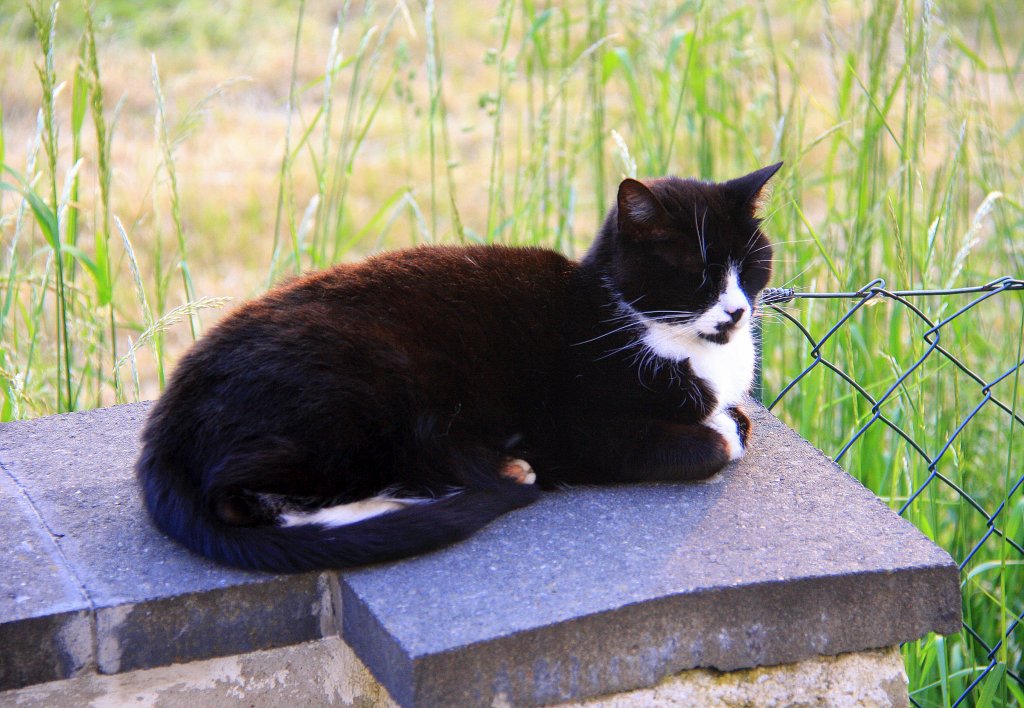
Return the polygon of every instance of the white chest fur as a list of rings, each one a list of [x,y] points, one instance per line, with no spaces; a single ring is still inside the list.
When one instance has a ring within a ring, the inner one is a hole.
[[[660,321],[635,313],[646,330],[642,338],[644,344],[658,356],[675,361],[688,360],[696,375],[705,381],[714,392],[717,402],[712,417],[726,408],[740,403],[746,395],[753,381],[755,353],[751,326],[751,305],[739,284],[739,276],[735,267],[730,267],[722,291],[714,304],[692,322],[681,324]],[[726,343],[718,344],[701,336],[715,335],[721,327],[730,325],[733,319],[736,323]]]
[[[614,294],[621,317],[629,318],[643,327],[639,342],[657,357],[676,362],[688,360],[694,373],[703,380],[715,395],[716,405],[708,418],[712,420],[727,408],[742,403],[747,395],[753,382],[756,356],[751,324],[752,306],[740,285],[738,271],[734,266],[729,268],[722,290],[713,305],[694,319],[684,322],[648,317],[624,301],[611,284],[607,283],[609,290]],[[730,332],[727,342],[721,344],[711,341],[724,328]]]
[[[753,337],[749,326],[744,326],[734,332],[728,343],[719,345],[694,336],[688,328],[645,319],[644,324],[647,330],[642,340],[657,356],[676,361],[689,360],[694,373],[706,382],[714,392],[717,402],[714,414],[730,406],[740,403],[745,397],[753,381],[755,358]]]

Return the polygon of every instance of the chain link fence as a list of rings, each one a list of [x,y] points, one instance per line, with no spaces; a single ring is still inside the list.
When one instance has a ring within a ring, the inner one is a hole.
[[[781,328],[764,321],[766,369],[774,374],[769,396],[758,377],[758,394],[769,410],[775,411],[951,553],[961,570],[965,624],[959,636],[927,638],[904,647],[913,705],[924,706],[1020,701],[1024,691],[1022,660],[1024,640],[1024,498],[1021,460],[1024,420],[1017,404],[1024,335],[1023,280],[1005,277],[974,287],[933,290],[889,290],[880,278],[853,292],[801,292],[786,288],[767,289],[762,296],[764,319],[780,320]],[[776,362],[771,337],[791,339],[795,330],[806,341],[806,358]]]

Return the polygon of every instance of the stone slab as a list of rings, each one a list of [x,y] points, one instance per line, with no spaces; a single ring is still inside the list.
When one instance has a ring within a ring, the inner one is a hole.
[[[573,490],[545,495],[537,504],[505,516],[462,544],[408,561],[347,572],[341,577],[343,637],[401,705],[484,705],[501,696],[517,705],[574,700],[653,685],[673,673],[697,667],[731,670],[898,644],[932,632],[952,633],[960,630],[959,573],[951,558],[828,459],[760,407],[754,411],[755,437],[747,457],[707,482]]]
[[[37,524],[26,523],[10,530],[11,548],[50,549],[47,556],[29,555],[24,573],[36,572],[35,592],[46,592],[47,586],[79,589],[77,610],[86,609],[95,630],[89,661],[106,673],[285,645],[316,638],[335,631],[328,576],[313,574],[288,578],[224,568],[192,554],[164,537],[150,524],[134,481],[133,468],[138,452],[138,436],[149,404],[137,404],[0,425],[0,462],[8,485],[0,489],[1,503],[8,506],[29,499]],[[6,625],[17,616],[0,604],[0,633],[15,631]],[[3,553],[4,562],[17,557],[8,547]],[[52,660],[40,657],[36,669]]]
[[[935,631],[959,630],[959,575],[952,560],[866,490],[763,410],[755,411],[757,430],[752,452],[742,462],[704,483],[573,490],[546,494],[538,504],[503,517],[463,544],[407,561],[337,574],[311,574],[284,578],[223,568],[187,552],[154,530],[143,511],[132,474],[146,404],[0,425],[0,512],[10,512],[4,556],[21,569],[0,581],[10,597],[0,608],[0,647],[19,634],[17,621],[53,646],[0,689],[94,669],[111,673],[288,645],[332,634],[336,607],[343,607],[344,637],[392,696],[402,705],[478,705],[500,699],[523,705],[567,701],[655,685],[666,677],[692,667],[737,668],[891,645]],[[18,610],[18,588],[38,585],[37,610]]]
[[[3,544],[3,560],[0,578],[0,646],[3,650],[0,665],[0,687],[20,686],[74,676],[91,663],[91,633],[89,600],[67,566],[53,538],[34,509],[31,500],[10,475],[0,469],[0,538]]]

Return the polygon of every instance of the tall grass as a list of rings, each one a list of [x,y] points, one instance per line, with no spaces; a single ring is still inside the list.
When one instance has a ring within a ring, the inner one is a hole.
[[[974,284],[1005,274],[1021,276],[1024,185],[1024,18],[996,0],[962,0],[939,7],[927,0],[706,2],[501,0],[490,6],[404,2],[343,3],[339,11],[318,0],[274,11],[263,23],[195,6],[162,42],[135,4],[22,8],[16,1],[0,0],[0,58],[12,78],[0,78],[0,156],[6,172],[0,198],[0,380],[3,421],[154,395],[175,360],[203,327],[198,313],[267,287],[285,276],[379,249],[421,242],[500,242],[551,246],[575,255],[585,248],[622,176],[671,173],[721,180],[782,159],[765,225],[777,243],[775,282],[810,290],[855,290],[877,276],[902,289]],[[1024,544],[1022,492],[1015,489],[1024,437],[1006,417],[987,409],[958,436],[939,470],[989,512],[1006,505],[996,525],[1004,536]],[[866,307],[832,342],[825,354],[878,395],[920,356],[925,324],[895,306]],[[979,387],[950,366],[931,361],[907,380],[885,413],[936,451],[980,397]],[[964,616],[993,648],[1024,608],[1022,558],[993,532],[964,570]],[[992,300],[942,329],[943,343],[986,377],[1020,358],[1024,309],[1016,293]],[[816,371],[775,410],[818,446],[833,453],[872,415],[868,405],[835,378]],[[966,633],[949,638],[931,637],[904,648],[914,699],[922,705],[949,706],[990,661],[979,640]],[[841,462],[897,509],[927,477],[925,466],[900,438],[873,427]],[[989,530],[987,520],[947,484],[934,484],[908,507],[906,516],[961,560]],[[766,392],[778,392],[807,362],[807,348],[793,329],[767,320],[764,330]],[[978,703],[1022,701],[1021,688],[1006,672],[1021,673],[1022,629],[1014,629],[993,654],[996,666],[971,694]],[[838,305],[814,301],[793,312],[820,333],[839,317]],[[263,35],[274,37],[272,70],[253,63],[242,49]],[[962,299],[921,304],[933,319],[955,311]],[[999,396],[1018,406],[1017,376],[999,383]],[[245,174],[231,168],[254,154],[268,156]],[[21,82],[34,62],[39,68],[31,98]],[[197,56],[216,69],[196,80]],[[236,62],[257,76],[238,84]],[[124,96],[111,112],[106,96]]]

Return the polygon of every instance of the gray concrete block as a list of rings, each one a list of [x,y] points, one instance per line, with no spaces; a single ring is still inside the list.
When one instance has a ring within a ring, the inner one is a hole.
[[[343,574],[343,637],[402,705],[481,705],[503,696],[516,705],[579,699],[646,686],[687,668],[708,667],[724,670],[796,661],[820,654],[835,654],[901,643],[933,631],[952,633],[960,629],[959,572],[949,556],[889,509],[870,492],[765,411],[757,409],[755,439],[747,458],[705,483],[574,490],[546,495],[539,503],[504,517],[461,545],[407,561]]]
[[[488,704],[498,698],[520,704],[575,700],[653,685],[665,677],[693,667],[738,668],[896,644],[930,632],[959,630],[959,574],[951,559],[845,473],[762,410],[756,411],[756,438],[748,458],[705,483],[572,490],[545,495],[539,503],[504,517],[461,545],[406,561],[344,573],[284,577],[226,569],[191,554],[155,531],[144,513],[132,473],[145,404],[0,425],[0,514],[8,543],[3,558],[15,570],[0,579],[0,647],[16,646],[17,659],[0,662],[1,689],[90,670],[115,672],[288,645],[333,633],[340,597],[344,638],[396,700],[405,705]]]
[[[92,615],[88,610],[80,610],[0,622],[0,691],[78,676],[93,668],[92,657],[93,630]]]
[[[152,526],[144,510],[134,479],[133,466],[138,453],[138,436],[149,405],[138,404],[0,425],[0,461],[10,486],[31,502],[36,524],[18,524],[9,531],[12,546],[49,549],[48,562],[25,561],[25,578],[40,573],[39,580],[26,584],[39,593],[49,586],[77,589],[78,609],[85,609],[96,625],[96,655],[88,658],[106,673],[285,645],[320,637],[335,631],[327,577],[314,574],[289,578],[224,568],[196,556],[164,537]],[[2,604],[2,621],[14,615]],[[18,499],[8,489],[2,498]],[[12,551],[4,549],[5,565]],[[40,656],[39,665],[53,663]]]
[[[242,585],[142,602],[99,608],[96,614],[97,666],[100,673],[114,673],[295,644],[322,635],[319,603],[313,599],[318,595],[318,576],[306,574],[275,578],[263,583]]]
[[[136,404],[0,425],[4,446],[0,459],[7,470],[31,496],[46,525],[56,537],[61,551],[97,608],[221,588],[267,579],[260,574],[225,569],[200,559],[162,536],[149,522],[134,480],[133,466],[139,450],[138,437],[149,404]]]
[[[33,507],[32,501],[7,472],[0,469],[0,538],[3,544],[0,585],[0,690],[74,676],[91,664],[92,630],[88,599],[61,555],[54,540]],[[5,442],[0,437],[0,449]]]

